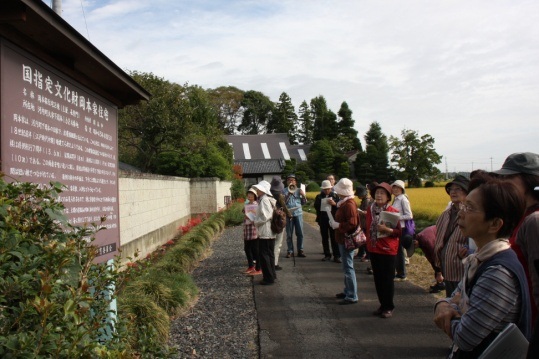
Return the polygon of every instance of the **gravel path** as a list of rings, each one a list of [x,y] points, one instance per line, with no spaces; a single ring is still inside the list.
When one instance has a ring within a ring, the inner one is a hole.
[[[185,315],[172,322],[169,344],[178,348],[178,358],[258,358],[259,354],[257,314],[253,294],[252,278],[241,273],[247,268],[245,255],[243,249],[243,235],[242,226],[225,229],[221,236],[212,245],[212,254],[200,263],[199,267],[192,273],[194,280],[200,290],[199,299],[192,309]]]

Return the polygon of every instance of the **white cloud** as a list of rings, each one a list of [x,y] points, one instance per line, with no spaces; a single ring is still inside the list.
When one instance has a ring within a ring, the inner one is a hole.
[[[412,0],[349,1],[297,0],[277,1],[233,0],[169,1],[115,0],[83,1],[86,23],[78,0],[63,0],[64,18],[86,37],[87,27],[92,42],[121,68],[150,72],[174,82],[195,84],[208,88],[224,85],[263,92],[276,102],[283,91],[288,93],[296,106],[322,94],[335,113],[345,100],[354,113],[357,128],[362,138],[372,121],[378,121],[387,135],[398,135],[404,127],[430,134],[436,139],[436,150],[447,158],[449,170],[469,170],[481,162],[500,166],[507,154],[519,151],[539,152],[536,137],[539,132],[537,96],[539,88],[539,45],[539,2],[519,0],[469,1],[460,0],[448,1]]]

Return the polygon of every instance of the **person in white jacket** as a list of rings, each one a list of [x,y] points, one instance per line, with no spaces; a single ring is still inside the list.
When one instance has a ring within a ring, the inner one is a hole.
[[[256,216],[254,222],[258,233],[260,266],[263,274],[263,280],[259,282],[262,285],[270,285],[274,283],[276,279],[274,250],[276,234],[271,231],[271,221],[273,214],[273,210],[276,202],[273,198],[270,191],[271,186],[269,182],[265,181],[262,181],[253,186],[257,191],[259,205],[258,206]]]

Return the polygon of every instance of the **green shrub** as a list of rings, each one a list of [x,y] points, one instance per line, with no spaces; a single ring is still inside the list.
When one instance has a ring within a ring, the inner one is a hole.
[[[231,190],[231,194],[232,200],[243,199],[246,197],[246,190],[243,181],[240,179],[236,179],[232,180]]]
[[[226,226],[235,226],[240,225],[243,223],[245,216],[243,212],[242,211],[244,204],[243,203],[235,202],[224,212],[224,218]]]
[[[52,183],[48,186],[21,182],[6,183],[2,175],[0,179],[0,309],[0,357],[93,357],[99,353],[105,357],[109,353],[120,353],[126,350],[126,338],[117,334],[115,340],[101,342],[103,333],[110,332],[112,323],[109,314],[109,306],[114,297],[102,294],[112,288],[118,277],[118,272],[105,264],[93,264],[98,251],[92,244],[95,233],[100,230],[99,225],[92,225],[88,227],[75,227],[69,224],[63,212],[65,207],[57,199],[63,188],[60,183]],[[116,328],[122,328],[122,322],[116,321]]]
[[[424,187],[428,188],[430,187],[434,187],[435,183],[434,185],[434,182],[430,181],[426,181],[424,185]]]
[[[313,181],[313,182],[308,183],[306,187],[306,192],[320,192],[321,189],[320,188],[319,184]]]

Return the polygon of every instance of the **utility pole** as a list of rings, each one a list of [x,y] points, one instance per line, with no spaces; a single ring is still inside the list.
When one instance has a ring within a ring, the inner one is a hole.
[[[52,0],[52,7],[53,11],[59,15],[60,16],[62,16],[61,4],[61,0]]]
[[[491,167],[491,172],[493,172],[493,161],[492,163],[493,159],[494,158],[490,157]]]

